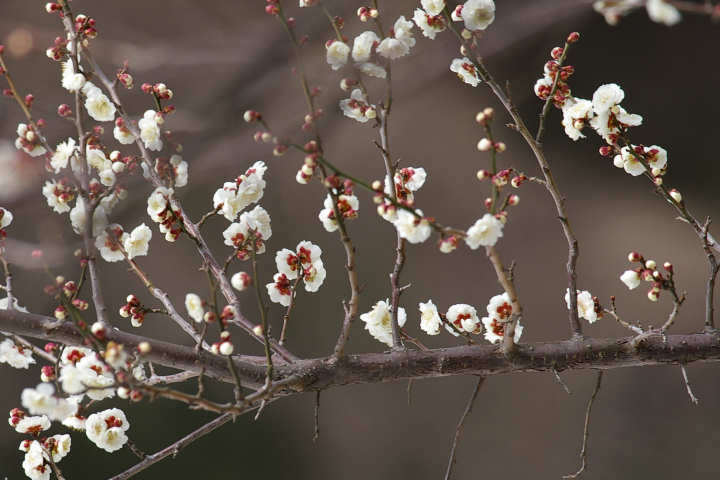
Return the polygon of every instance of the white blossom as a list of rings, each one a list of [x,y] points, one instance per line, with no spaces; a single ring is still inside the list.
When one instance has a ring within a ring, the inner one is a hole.
[[[366,31],[355,37],[354,42],[353,41],[352,56],[354,61],[360,63],[369,61],[373,52],[373,50],[380,42],[380,38],[373,31]]]
[[[421,317],[420,328],[429,335],[436,335],[441,332],[442,321],[437,310],[437,308],[433,303],[431,299],[426,303],[419,303],[419,309],[421,313]]]
[[[144,143],[146,148],[150,150],[157,151],[161,150],[162,146],[161,132],[157,120],[157,113],[153,110],[148,110],[144,113],[143,118],[138,121],[138,127],[140,130],[141,139]]]
[[[147,255],[149,248],[149,242],[152,237],[152,230],[143,223],[132,231],[128,237],[124,239],[123,246],[129,259],[132,259],[137,256],[143,256]]]
[[[127,442],[128,438],[125,433],[130,427],[129,423],[123,411],[115,408],[90,415],[87,419],[86,424],[86,436],[100,448],[110,453],[120,449]]]
[[[22,433],[38,433],[49,429],[51,425],[49,418],[45,415],[41,415],[39,416],[26,416],[20,420],[14,427],[17,432]]]
[[[30,364],[35,364],[36,362],[32,355],[32,351],[30,348],[18,346],[11,339],[7,338],[2,342],[0,342],[0,363],[6,363],[14,368],[23,369],[27,369]],[[7,299],[5,299],[4,305],[0,305],[0,309],[7,309]],[[17,303],[17,298],[13,300]]]
[[[72,138],[68,138],[68,141],[58,144],[50,159],[50,166],[54,169],[54,173],[59,173],[61,169],[66,168],[69,163],[71,158],[76,161],[77,150],[75,140]]]
[[[581,99],[575,99],[575,102],[567,101],[563,107],[563,117],[562,124],[565,128],[565,132],[571,139],[576,140],[580,138],[585,138],[581,131],[585,124],[585,120],[591,119],[594,115],[592,108],[592,101]]]
[[[477,316],[476,308],[466,304],[455,304],[449,308],[446,314],[447,320],[460,330],[469,333],[480,333],[482,327],[481,322]]]
[[[344,42],[336,39],[334,42],[327,46],[326,59],[331,66],[333,70],[337,70],[346,64],[351,50],[349,46]]]
[[[588,291],[577,291],[577,300],[578,316],[587,320],[591,323],[594,323],[599,318],[597,313],[595,310],[595,303],[590,292]],[[565,298],[568,308],[570,308],[570,302],[569,289],[566,290]]]
[[[467,230],[467,236],[464,240],[471,249],[476,249],[480,246],[494,246],[499,238],[503,236],[503,223],[490,213],[486,213],[481,219],[477,220],[475,224]]]
[[[95,120],[101,122],[114,120],[116,111],[116,107],[100,89],[90,82],[86,82],[82,89],[82,90],[86,97],[85,106],[90,116]]]
[[[36,440],[31,442],[30,446],[25,456],[22,466],[27,477],[33,480],[50,480],[51,469],[50,465],[45,462],[47,456],[39,441]]]
[[[73,401],[55,396],[55,387],[50,383],[41,383],[35,388],[25,388],[21,395],[21,402],[31,415],[47,415],[51,421],[61,421],[77,412],[78,404]]]
[[[407,20],[402,15],[395,23],[393,28],[394,36],[389,36],[382,40],[377,48],[377,52],[382,56],[391,59],[399,58],[409,53],[411,47],[415,45],[415,40],[412,35],[411,31],[413,23]]]
[[[191,293],[186,294],[185,305],[189,315],[198,323],[202,322],[204,318],[204,310],[201,298],[197,294]]]
[[[369,117],[367,112],[375,112],[375,105],[369,105],[364,101],[361,89],[354,89],[351,93],[350,99],[344,99],[339,102],[340,107],[344,114],[344,115],[354,119],[362,123],[368,122],[373,117],[371,113]]]
[[[618,85],[613,83],[614,84],[608,84],[602,85],[593,93],[592,103],[595,114],[599,114],[607,111],[622,101],[624,97],[624,92]]]
[[[171,156],[170,163],[173,167],[174,172],[175,176],[174,182],[174,186],[179,188],[187,185],[188,177],[188,165],[186,161],[184,161],[180,155],[175,154]]]
[[[373,62],[360,62],[355,64],[355,68],[356,68],[362,73],[369,76],[384,79],[387,75],[385,68]]]
[[[225,217],[232,222],[236,219],[239,213],[249,205],[253,203],[257,203],[263,196],[266,183],[263,176],[267,168],[263,161],[258,161],[234,182],[226,182],[222,188],[216,191],[213,197],[213,203],[215,208],[219,208]]]
[[[10,225],[13,219],[13,215],[12,214],[9,210],[2,208],[0,208],[0,229],[2,229]]]
[[[273,303],[278,303],[284,306],[289,307],[292,301],[294,293],[287,277],[282,273],[276,273],[273,278],[273,282],[266,285],[270,299]]]
[[[681,19],[681,15],[677,8],[671,5],[664,0],[647,0],[646,7],[649,18],[654,22],[658,23],[662,23],[667,26],[672,26],[678,23]]]
[[[444,31],[446,27],[445,21],[440,17],[435,18],[433,14],[427,13],[421,9],[416,9],[413,18],[414,23],[420,28],[424,36],[430,39],[435,39],[437,33]]]
[[[365,329],[374,337],[381,342],[386,344],[391,347],[393,346],[392,329],[391,317],[388,300],[377,302],[371,311],[360,316],[360,319],[367,323]],[[400,307],[397,314],[398,325],[401,327],[405,324],[407,316],[404,308]]]
[[[636,289],[641,283],[641,278],[639,274],[636,270],[627,270],[620,276],[620,280],[631,290]]]
[[[393,223],[398,232],[401,237],[407,240],[411,243],[421,243],[428,239],[432,232],[431,226],[426,218],[418,218],[412,213],[404,209],[398,209],[395,220]],[[418,209],[415,212],[422,217],[422,211]]]
[[[79,196],[77,199],[76,206],[71,210],[70,215],[71,223],[73,228],[76,233],[82,235],[85,230],[85,222],[86,218],[85,211],[85,201],[83,197]],[[102,234],[102,233],[108,225],[106,214],[104,208],[101,206],[97,206],[93,214],[92,235],[96,237]]]
[[[440,15],[445,7],[445,0],[421,0],[421,5],[424,10],[428,15],[435,16]]]
[[[94,352],[88,349],[66,348],[69,352],[82,352],[83,357],[76,361],[68,363],[63,362],[58,379],[64,392],[73,395],[87,395],[90,399],[99,400],[112,397],[115,395],[113,374],[105,369],[105,365],[97,356]]]
[[[461,13],[462,18],[467,29],[471,31],[484,30],[494,21],[495,15],[495,5],[493,0],[468,0],[463,6]]]
[[[73,64],[71,59],[69,59],[65,62],[61,63],[62,73],[62,87],[71,92],[77,92],[82,90],[86,82],[85,76],[81,73],[75,73]]]
[[[481,80],[476,68],[468,58],[464,57],[463,59],[454,59],[451,64],[450,69],[457,74],[460,79],[474,87],[478,85]]]

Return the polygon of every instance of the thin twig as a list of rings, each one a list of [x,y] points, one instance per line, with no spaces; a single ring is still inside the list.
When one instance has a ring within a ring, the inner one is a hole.
[[[552,370],[555,375],[558,382],[565,390],[568,394],[568,395],[572,395],[572,394],[568,387],[563,381],[560,376],[558,372],[554,367]]]
[[[601,382],[603,374],[603,370],[598,370],[597,378],[595,387],[590,399],[586,413],[585,419],[582,450],[580,455],[582,459],[582,467],[574,474],[563,476],[563,479],[573,479],[577,478],[586,470],[587,464],[587,442],[589,434],[589,423],[591,411],[597,394],[601,386]]]
[[[486,377],[479,377],[478,382],[457,428],[450,459],[447,471],[445,476],[445,480],[449,480],[453,467],[456,462],[456,452],[459,442],[460,434],[465,423],[470,413]]]
[[[412,383],[412,379],[409,379],[407,389],[408,405],[410,405],[412,401],[412,395],[411,391]]]
[[[695,397],[692,391],[690,386],[689,381],[684,364],[681,364],[682,373],[683,375],[687,390],[692,402],[698,405],[699,401],[696,397]]]
[[[315,410],[314,417],[314,433],[313,442],[319,438],[320,429],[319,431],[319,418],[320,398],[321,392],[319,389],[316,394]]]

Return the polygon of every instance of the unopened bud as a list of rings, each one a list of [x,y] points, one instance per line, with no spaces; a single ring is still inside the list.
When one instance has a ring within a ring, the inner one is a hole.
[[[647,260],[645,263],[645,268],[650,269],[655,269],[656,267],[657,266],[655,261],[651,260]]]
[[[678,203],[682,202],[682,196],[678,190],[674,189],[673,189],[669,191],[670,196]]]
[[[478,143],[477,147],[479,151],[489,151],[493,146],[492,142],[487,138],[484,138]]]

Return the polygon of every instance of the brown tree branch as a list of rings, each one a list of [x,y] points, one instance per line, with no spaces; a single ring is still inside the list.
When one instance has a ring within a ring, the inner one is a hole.
[[[555,342],[516,345],[516,353],[511,359],[502,355],[496,345],[460,346],[428,350],[412,350],[352,355],[339,359],[334,357],[300,360],[290,364],[275,364],[275,382],[291,377],[298,378],[276,394],[281,396],[353,384],[365,384],[389,381],[471,374],[485,376],[514,372],[545,372],[587,369],[609,369],[655,365],[720,361],[720,336],[712,333],[697,333],[684,335],[651,335],[638,342],[633,342],[633,337],[610,339],[572,339]],[[143,355],[143,360],[178,369],[199,373],[204,369],[205,376],[229,383],[234,382],[225,357],[187,347],[110,329],[106,334],[108,339],[124,345],[128,349],[135,349],[140,342],[148,342],[151,348],[149,353]],[[0,309],[0,331],[71,345],[83,345],[83,339],[70,322],[60,323],[53,318]],[[261,389],[266,381],[265,358],[234,356],[233,360],[239,376],[247,387]]]

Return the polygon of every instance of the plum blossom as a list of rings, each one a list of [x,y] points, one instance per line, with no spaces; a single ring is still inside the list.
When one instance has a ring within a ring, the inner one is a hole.
[[[401,57],[409,53],[411,47],[415,45],[415,40],[411,31],[413,23],[406,20],[404,16],[401,16],[395,23],[390,34],[385,39],[381,41],[377,48],[377,53],[386,58],[393,59]]]
[[[422,217],[423,214],[421,210],[415,210],[415,213],[421,217],[419,219],[415,214],[403,209],[399,209],[396,213],[396,217],[393,223],[398,232],[401,237],[407,240],[411,243],[421,243],[428,239],[432,232],[432,229],[428,220]]]
[[[364,123],[376,117],[376,106],[371,104],[369,105],[364,101],[361,89],[354,89],[351,93],[350,99],[340,100],[339,105],[345,116],[352,118],[362,123]]]
[[[125,433],[130,427],[129,423],[123,411],[117,408],[114,408],[90,415],[87,419],[86,424],[86,436],[100,448],[110,453],[120,449],[129,440]]]
[[[143,223],[132,231],[129,236],[124,239],[123,246],[129,259],[132,259],[137,256],[146,256],[149,249],[149,242],[152,237],[152,230]]]
[[[159,187],[148,197],[147,204],[147,213],[154,222],[161,223],[165,221],[168,210],[171,208],[169,200],[175,191],[171,188]]]
[[[108,262],[115,262],[124,260],[124,255],[114,240],[107,232],[104,232],[96,238],[95,245],[98,249],[103,259]],[[128,232],[124,232],[121,225],[117,224],[111,224],[107,227],[113,232],[121,246],[129,236]]]
[[[563,117],[562,124],[565,128],[565,132],[571,139],[576,140],[580,138],[585,138],[581,131],[587,121],[593,117],[592,102],[588,100],[575,98],[574,101],[567,101],[563,106]]]
[[[81,196],[77,198],[76,206],[71,210],[70,215],[71,223],[73,228],[76,233],[82,235],[85,229],[85,222],[86,218],[85,211],[85,199]],[[101,206],[97,206],[94,211],[93,215],[92,236],[96,237],[102,234],[102,233],[108,225],[106,214],[104,208]]]
[[[263,196],[266,183],[263,176],[267,168],[264,162],[258,161],[243,174],[238,177],[234,182],[226,182],[222,188],[217,190],[213,197],[213,203],[215,208],[220,210],[227,219],[232,222],[236,219],[239,213],[249,205],[253,203],[257,203]]]
[[[461,13],[462,20],[464,20],[465,28],[471,31],[484,30],[494,21],[495,15],[495,5],[493,0],[468,0],[463,6]]]
[[[85,94],[86,100],[84,105],[87,110],[89,115],[95,120],[100,122],[113,121],[115,117],[116,109],[115,104],[111,102],[101,89],[97,87],[91,82],[86,82],[82,88],[82,92]]]
[[[641,278],[639,272],[636,270],[627,270],[620,276],[620,280],[631,290],[637,288],[641,283]]]
[[[421,313],[421,317],[420,328],[429,335],[436,335],[440,333],[442,322],[436,307],[430,299],[427,303],[419,303],[419,309]]]
[[[447,320],[459,330],[463,332],[479,334],[483,328],[479,319],[478,320],[476,309],[470,305],[464,304],[455,304],[449,308],[446,314]]]
[[[387,71],[381,66],[373,62],[364,62],[360,63],[356,63],[355,67],[362,73],[369,76],[384,79],[387,75]]]
[[[180,155],[175,154],[171,156],[169,162],[173,169],[174,179],[174,187],[179,188],[187,185],[188,179],[188,165],[186,161],[184,161]]]
[[[311,292],[317,291],[324,281],[326,275],[326,271],[320,258],[322,251],[319,246],[315,245],[308,241],[302,241],[297,246],[295,251],[284,249],[276,253],[276,263],[279,273],[283,274],[287,280],[293,280],[300,276],[305,284],[306,291]]]
[[[74,199],[74,192],[64,183],[59,184],[54,180],[47,181],[43,187],[42,192],[46,198],[48,206],[52,207],[55,212],[60,213],[64,213],[70,211],[71,209],[68,203]]]
[[[451,64],[450,69],[457,74],[460,79],[474,87],[478,85],[481,80],[478,73],[477,69],[467,57],[462,58],[464,59],[454,59]]]
[[[150,150],[157,151],[161,150],[162,146],[161,131],[160,131],[157,112],[153,110],[148,110],[144,113],[143,118],[138,121],[138,127],[140,130],[141,139],[145,145],[146,148]]]
[[[339,40],[335,40],[326,45],[327,52],[326,53],[326,60],[331,66],[333,70],[337,70],[346,64],[351,50],[349,46],[344,42]]]
[[[17,422],[13,424],[14,417],[9,420],[12,427],[13,426],[18,433],[32,433],[36,434],[49,429],[51,425],[49,418],[45,415],[38,416],[25,416],[21,418]]]
[[[357,218],[359,206],[359,199],[354,195],[350,195],[342,194],[338,196],[337,209],[343,219],[347,218],[352,219]],[[326,231],[332,232],[338,229],[338,225],[333,208],[333,201],[332,196],[328,194],[323,204],[325,208],[319,213],[318,217]]]
[[[476,221],[476,223],[467,230],[467,236],[464,240],[469,247],[474,250],[481,246],[494,246],[499,238],[503,237],[503,223],[490,213],[486,213],[482,218]]]
[[[47,415],[50,421],[61,421],[70,416],[75,415],[78,409],[78,404],[73,401],[55,396],[55,387],[50,383],[41,383],[35,388],[25,388],[21,395],[21,401],[24,408],[26,408],[31,415]]]
[[[435,16],[440,15],[445,7],[445,0],[421,0],[421,5],[423,9],[428,15]]]
[[[71,59],[69,59],[65,62],[61,63],[62,73],[62,87],[71,92],[76,92],[82,90],[86,82],[85,76],[81,73],[75,73],[73,64]]]
[[[58,144],[50,159],[50,166],[54,169],[54,173],[59,173],[61,169],[66,168],[72,158],[73,163],[77,164],[76,154],[77,156],[76,141],[72,138],[68,138],[67,142],[63,142]]]
[[[39,441],[32,441],[29,446],[26,452],[22,466],[27,477],[34,480],[49,480],[52,469],[46,461],[47,456]]]
[[[353,44],[352,53],[353,60],[358,63],[368,62],[371,58],[373,51],[379,44],[381,40],[373,31],[366,31],[355,37]]]
[[[414,23],[420,28],[424,36],[430,39],[435,39],[437,33],[444,31],[446,27],[445,19],[440,14],[433,14],[427,11],[423,11],[422,9],[416,9],[413,18]]]
[[[252,211],[241,214],[238,222],[230,225],[223,233],[225,240],[225,244],[239,249],[237,258],[244,259],[250,258],[252,251],[252,243],[250,240],[250,233],[255,231],[255,253],[260,254],[265,252],[265,241],[271,237],[272,233],[269,214],[262,207],[258,205]]]
[[[624,92],[616,83],[602,85],[594,92],[592,100],[592,104],[595,114],[600,114],[609,110],[620,103],[624,98]]]
[[[18,124],[17,133],[18,137],[15,142],[16,148],[24,150],[28,154],[33,157],[39,156],[45,154],[47,151],[41,142],[42,140],[40,136],[31,125],[21,123]]]
[[[681,15],[677,8],[671,5],[664,0],[647,0],[646,7],[649,18],[654,22],[658,23],[662,23],[667,26],[672,26],[678,23],[681,19]]]
[[[134,143],[136,139],[127,127],[122,117],[118,117],[115,121],[115,126],[113,130],[113,135],[116,140],[120,143],[126,145]]]
[[[203,321],[205,312],[203,307],[201,298],[197,294],[191,293],[186,294],[185,305],[188,312],[189,316],[199,323]]]
[[[60,374],[58,379],[64,392],[73,395],[79,395],[78,402],[82,399],[83,393],[93,400],[101,400],[115,395],[113,374],[104,368],[105,364],[100,360],[95,352],[90,349],[77,347],[66,347],[61,356]]]
[[[360,319],[366,323],[365,329],[376,339],[381,342],[386,344],[391,347],[393,346],[392,325],[389,301],[387,300],[377,302],[370,312],[360,315]],[[399,306],[397,316],[398,325],[401,327],[406,323],[407,316],[404,308]]]
[[[488,317],[483,317],[482,322],[485,326],[486,330],[484,335],[485,339],[492,343],[496,343],[502,340],[504,335],[506,322],[510,319],[513,312],[512,304],[507,292],[497,295],[491,298],[486,308],[488,313]],[[513,341],[518,342],[522,335],[523,327],[517,322],[515,326]]]
[[[14,368],[23,369],[27,369],[30,364],[36,363],[35,359],[32,356],[32,349],[16,345],[11,339],[7,338],[2,342],[0,342],[0,363],[6,363]],[[0,305],[0,309],[7,309],[7,299],[5,299],[5,305]],[[17,303],[17,298],[13,300]]]
[[[591,323],[593,323],[602,317],[602,313],[598,314],[599,307],[589,291],[577,291],[577,300],[578,316],[587,320]],[[566,290],[565,298],[568,308],[570,308],[570,302],[569,289]]]
[[[273,282],[266,285],[268,292],[271,301],[282,305],[288,307],[291,305],[294,294],[293,288],[285,274],[281,273],[276,273],[273,278]]]

